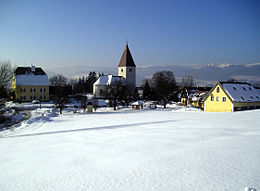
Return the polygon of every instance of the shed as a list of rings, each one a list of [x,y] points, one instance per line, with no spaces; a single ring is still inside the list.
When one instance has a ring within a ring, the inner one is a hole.
[[[136,110],[140,109],[143,109],[143,101],[139,100],[133,103],[132,104],[132,109],[138,109]]]
[[[90,102],[88,102],[87,105],[87,112],[93,112],[93,104]]]

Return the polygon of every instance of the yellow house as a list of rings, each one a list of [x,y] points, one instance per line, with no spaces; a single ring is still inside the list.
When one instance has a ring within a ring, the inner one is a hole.
[[[41,69],[43,68],[37,68],[34,66],[30,67],[18,67],[13,74],[12,78],[11,83],[12,98],[17,101],[26,102],[34,100],[47,101],[49,101],[49,82],[47,74]]]
[[[252,109],[256,109],[260,108],[260,96],[257,90],[250,84],[246,82],[217,82],[216,84],[211,90],[206,97],[204,103],[204,111],[213,112],[230,112],[244,110]]]

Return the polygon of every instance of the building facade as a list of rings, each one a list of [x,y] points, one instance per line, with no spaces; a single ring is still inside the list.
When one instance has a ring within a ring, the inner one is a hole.
[[[49,82],[47,74],[40,68],[32,66],[33,67],[18,67],[15,71],[12,76],[11,85],[12,98],[17,101],[26,102],[32,101],[35,100],[45,101],[49,101]]]
[[[204,111],[213,112],[228,112],[239,111],[243,110],[256,109],[260,108],[260,96],[258,92],[251,84],[244,82],[217,82],[215,86],[210,91],[205,99],[204,104]]]

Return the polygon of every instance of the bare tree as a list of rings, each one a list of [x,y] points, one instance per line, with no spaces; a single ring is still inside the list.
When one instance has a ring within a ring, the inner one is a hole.
[[[12,67],[10,62],[8,61],[0,61],[0,96],[2,97],[6,97],[7,95],[7,90],[10,84],[10,79],[11,81],[13,71],[14,71]]]
[[[181,81],[181,85],[185,87],[193,87],[195,85],[193,77],[189,75],[185,76],[184,76]]]
[[[111,99],[112,99],[113,103],[114,110],[116,110],[117,102],[121,100],[125,97],[126,91],[126,87],[122,82],[118,80],[119,81],[117,81],[108,87],[107,93],[107,97]]]
[[[54,76],[49,79],[50,81],[50,85],[53,86],[66,86],[68,83],[68,79],[62,75],[56,75]]]
[[[175,77],[172,71],[163,71],[154,73],[152,79],[151,86],[155,95],[154,96],[157,101],[163,101],[164,108],[166,108],[166,106],[167,102],[173,98],[174,96],[175,91],[177,87]]]
[[[62,111],[64,107],[64,103],[67,96],[66,87],[68,84],[68,79],[62,75],[55,75],[49,79],[50,81],[51,86],[55,87],[53,88],[52,89],[52,93],[54,97],[55,103],[58,107],[60,110],[60,114],[62,114]]]

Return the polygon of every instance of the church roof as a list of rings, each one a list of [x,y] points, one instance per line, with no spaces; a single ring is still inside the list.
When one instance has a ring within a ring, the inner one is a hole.
[[[136,67],[136,66],[133,59],[130,51],[128,46],[127,44],[123,53],[119,64],[118,67],[125,67],[127,66],[132,67]]]
[[[125,85],[125,79],[121,76],[105,75],[100,76],[99,79],[93,84],[96,86],[112,85],[119,81],[121,81],[123,85],[124,83]]]

